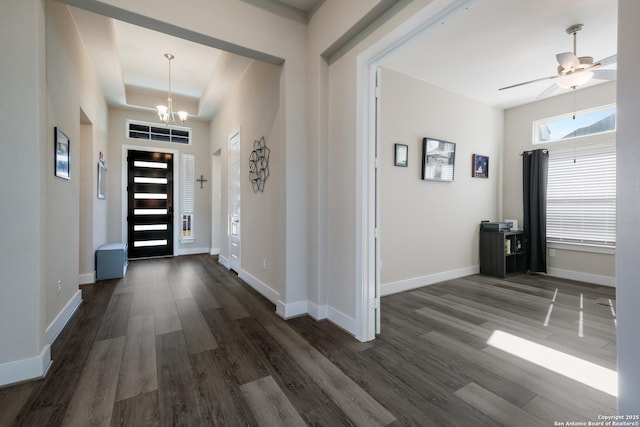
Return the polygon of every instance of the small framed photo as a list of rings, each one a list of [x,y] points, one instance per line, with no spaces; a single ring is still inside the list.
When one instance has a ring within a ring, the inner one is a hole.
[[[423,145],[422,179],[426,180],[450,182],[454,180],[455,157],[456,143],[428,138],[423,138]]]
[[[489,157],[484,155],[472,154],[472,177],[479,178],[489,178]]]
[[[395,143],[395,151],[394,162],[395,166],[404,167],[408,167],[408,146],[404,144]]]
[[[55,170],[55,176],[60,178],[70,180],[70,141],[67,135],[63,131],[56,127],[54,129],[54,136],[55,146],[54,150]]]

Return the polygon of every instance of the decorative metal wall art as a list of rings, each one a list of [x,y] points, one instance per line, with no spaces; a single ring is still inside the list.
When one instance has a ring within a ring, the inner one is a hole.
[[[268,166],[270,153],[270,149],[266,145],[264,137],[263,135],[259,140],[254,140],[253,150],[249,159],[249,176],[252,183],[253,191],[254,193],[258,191],[263,192],[266,180],[269,175],[269,170]]]

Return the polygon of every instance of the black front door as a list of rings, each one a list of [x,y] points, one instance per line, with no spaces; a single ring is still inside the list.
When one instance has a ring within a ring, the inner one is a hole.
[[[128,155],[128,252],[130,258],[137,258],[167,256],[173,255],[173,154],[165,153],[129,150]]]

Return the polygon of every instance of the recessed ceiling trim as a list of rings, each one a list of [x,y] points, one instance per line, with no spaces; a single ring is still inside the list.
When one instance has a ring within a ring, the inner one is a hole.
[[[413,0],[382,0],[374,7],[321,54],[327,63],[331,64],[335,62],[347,52],[356,44],[362,40],[412,1]]]
[[[181,38],[239,55],[247,57],[276,65],[280,65],[284,63],[284,59],[252,49],[222,40],[145,16],[94,0],[57,0],[58,2],[63,3],[108,17]]]

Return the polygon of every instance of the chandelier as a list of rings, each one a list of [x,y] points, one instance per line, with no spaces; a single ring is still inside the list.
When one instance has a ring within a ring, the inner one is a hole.
[[[165,124],[169,124],[170,121],[176,124],[175,115],[176,113],[180,121],[183,123],[186,121],[188,115],[187,112],[183,111],[174,112],[173,107],[172,101],[171,86],[171,61],[176,57],[170,53],[165,53],[164,57],[168,59],[169,63],[169,87],[168,94],[167,105],[157,105],[157,111],[160,121]]]

